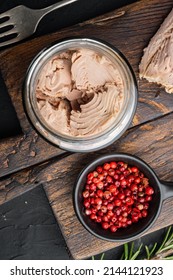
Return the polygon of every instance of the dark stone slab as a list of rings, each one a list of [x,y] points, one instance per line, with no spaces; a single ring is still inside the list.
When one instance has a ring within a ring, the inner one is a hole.
[[[26,260],[27,259],[70,259],[69,255],[67,251],[65,242],[61,234],[61,232],[53,214],[45,193],[41,185],[34,189],[0,206],[0,258],[5,260],[14,259]]]
[[[5,84],[1,76],[1,72],[0,74],[0,139],[3,138],[16,135],[22,133],[22,132],[15,110],[13,106],[9,95]]]

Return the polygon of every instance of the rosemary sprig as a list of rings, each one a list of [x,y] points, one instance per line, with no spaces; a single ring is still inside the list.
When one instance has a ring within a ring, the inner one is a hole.
[[[167,231],[164,239],[162,243],[157,251],[157,253],[161,252],[165,247],[165,246],[167,242],[170,243],[172,239],[172,233],[170,237],[169,236],[171,229],[171,227],[169,227]]]
[[[161,244],[157,250],[158,244],[159,243],[155,243],[153,247],[150,250],[148,246],[145,246],[146,253],[147,255],[147,259],[151,259],[154,260],[158,259],[162,260],[167,259],[173,259],[173,231],[171,234],[172,226],[170,226],[167,231],[165,236]]]
[[[155,242],[153,246],[150,251],[149,248],[146,244],[145,247],[146,252],[147,256],[148,261],[149,260],[153,254],[157,246],[157,241],[156,244]]]
[[[130,243],[130,244],[128,243],[124,244],[124,251],[121,257],[121,260],[135,260],[141,252],[141,247],[142,249],[143,244],[140,245],[137,250],[134,251],[134,242]],[[130,245],[130,249],[129,247]]]
[[[145,248],[146,258],[143,259],[152,260],[173,260],[173,228],[171,225],[167,230],[162,242],[161,242],[160,246],[156,241],[154,244],[150,249],[149,246],[145,245],[144,247],[143,244],[142,244],[135,250],[134,246],[134,242],[124,244],[124,250],[121,256],[121,260],[134,260],[138,258],[140,253],[142,253],[141,250],[143,246],[144,248]],[[105,253],[102,253],[100,259],[101,260],[103,260],[105,256]],[[95,258],[93,255],[92,260],[95,260]]]

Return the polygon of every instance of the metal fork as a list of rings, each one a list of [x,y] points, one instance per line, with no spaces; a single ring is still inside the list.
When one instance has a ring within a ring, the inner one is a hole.
[[[15,43],[22,40],[27,37],[28,37],[33,34],[36,30],[39,23],[43,17],[54,10],[55,10],[72,3],[77,1],[79,0],[65,0],[42,9],[38,9],[34,10],[22,5],[16,7],[1,14],[0,15],[0,20],[3,21],[0,25],[0,40],[3,42],[0,42],[0,47],[6,46],[6,45]],[[7,31],[3,31],[3,29],[8,27],[12,27]],[[12,36],[13,38],[9,37]]]

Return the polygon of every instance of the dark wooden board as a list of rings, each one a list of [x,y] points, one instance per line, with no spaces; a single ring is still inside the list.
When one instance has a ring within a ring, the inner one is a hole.
[[[120,245],[120,243],[105,242],[94,237],[85,230],[76,218],[73,207],[72,198],[72,193],[75,181],[79,173],[86,164],[102,154],[118,152],[127,152],[138,156],[147,162],[153,168],[160,179],[169,181],[173,181],[172,167],[173,161],[173,156],[172,152],[173,148],[173,114],[169,115],[147,124],[141,125],[140,127],[132,129],[113,145],[99,153],[94,153],[86,155],[76,155],[70,156],[64,164],[59,163],[59,168],[56,167],[58,171],[61,167],[61,174],[58,175],[58,179],[44,184],[47,194],[55,215],[60,225],[68,246],[75,259],[82,259],[105,251]],[[173,198],[170,198],[164,202],[160,216],[154,225],[145,234],[155,231],[172,224],[173,218]],[[50,174],[49,170],[48,172],[44,172]]]
[[[60,31],[56,33],[44,36],[16,46],[0,53],[0,67],[18,116],[24,135],[6,139],[0,142],[0,177],[4,176],[17,171],[46,161],[54,157],[64,154],[64,151],[51,145],[44,140],[33,130],[26,117],[23,109],[21,93],[23,80],[27,69],[34,56],[43,48],[47,46],[51,43],[61,38],[72,36],[90,36],[105,40],[118,48],[122,51],[132,65],[138,80],[139,90],[139,99],[137,111],[133,121],[132,126],[138,125],[169,113],[173,111],[173,99],[172,95],[168,95],[165,91],[158,86],[150,84],[146,81],[139,81],[138,76],[138,67],[142,54],[143,48],[147,45],[149,40],[157,30],[163,20],[171,10],[172,4],[172,0],[165,0],[161,2],[158,0],[146,0],[127,6],[95,19]]]
[[[1,181],[0,188],[0,205],[29,189],[33,188],[39,184],[42,183],[47,194],[51,206],[53,210],[69,249],[75,259],[83,259],[110,249],[123,243],[118,243],[106,242],[96,238],[87,232],[79,222],[74,212],[72,200],[72,194],[75,181],[79,173],[86,164],[102,154],[118,152],[124,152],[133,154],[138,156],[147,162],[153,168],[160,179],[169,181],[173,181],[172,164],[173,166],[173,113],[154,121],[134,128],[126,132],[122,138],[112,145],[105,149],[99,152],[84,154],[73,154],[58,161],[54,160],[25,170],[9,177],[5,180]],[[173,198],[169,198],[164,202],[160,216],[156,222],[146,234],[167,226],[173,223]]]

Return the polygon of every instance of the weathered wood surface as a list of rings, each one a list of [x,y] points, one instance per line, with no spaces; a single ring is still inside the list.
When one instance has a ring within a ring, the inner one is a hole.
[[[157,30],[160,24],[170,11],[172,6],[172,0],[166,0],[162,1],[156,0],[141,1],[114,11],[104,16],[95,19],[63,30],[53,34],[47,35],[19,45],[9,49],[0,53],[0,69],[2,73],[19,118],[24,135],[13,138],[6,139],[0,142],[0,177],[4,176],[33,165],[38,164],[60,155],[64,154],[64,151],[49,144],[44,140],[33,130],[26,117],[23,109],[21,93],[22,85],[26,71],[32,59],[40,50],[56,40],[66,37],[73,36],[90,36],[105,40],[118,48],[122,51],[132,65],[138,80],[139,90],[139,99],[137,111],[133,121],[132,126],[138,125],[169,113],[173,111],[173,96],[165,93],[165,91],[158,86],[151,84],[144,80],[139,82],[138,75],[138,67],[142,54],[143,48],[147,45],[149,40]]]
[[[147,162],[156,172],[160,179],[169,181],[173,181],[172,165],[173,163],[173,113],[154,121],[134,128],[126,132],[122,138],[112,145],[107,148],[97,152],[85,154],[73,154],[58,161],[54,160],[17,173],[9,177],[5,180],[1,181],[0,188],[0,204],[5,202],[27,190],[33,188],[42,182],[53,210],[69,249],[74,258],[79,259],[83,259],[115,247],[123,243],[115,243],[103,241],[94,237],[85,230],[78,220],[74,212],[72,200],[72,194],[75,181],[79,173],[85,165],[100,155],[108,153],[124,152],[133,154],[138,156]],[[156,222],[146,234],[167,226],[172,224],[173,216],[173,198],[169,198],[164,202],[160,216]]]
[[[145,160],[156,172],[160,179],[173,181],[172,167],[173,161],[173,96],[168,94],[162,89],[154,84],[149,84],[146,80],[139,81],[138,76],[138,65],[142,55],[142,51],[165,17],[169,12],[172,6],[172,0],[165,0],[161,2],[158,0],[146,0],[125,7],[109,14],[50,35],[44,36],[12,48],[0,53],[0,67],[19,118],[25,135],[1,141],[0,146],[0,177],[7,175],[0,182],[0,205],[21,194],[30,189],[37,187],[38,184],[43,183],[46,192],[55,215],[72,255],[77,259],[83,259],[114,247],[121,244],[119,243],[106,242],[99,239],[95,238],[84,229],[78,221],[73,209],[72,198],[73,187],[78,174],[85,165],[93,159],[102,154],[114,152],[127,152],[138,156]],[[83,36],[89,35],[105,40],[119,48],[126,55],[134,70],[138,80],[139,90],[139,99],[137,111],[130,129],[115,143],[107,148],[94,153],[82,154],[71,154],[54,147],[37,135],[28,122],[23,110],[21,95],[21,88],[25,73],[28,66],[33,57],[44,47],[56,40],[70,35]],[[173,197],[164,202],[160,216],[154,225],[147,233],[151,232],[172,224],[173,216]],[[17,172],[11,175],[9,175],[13,172]]]

